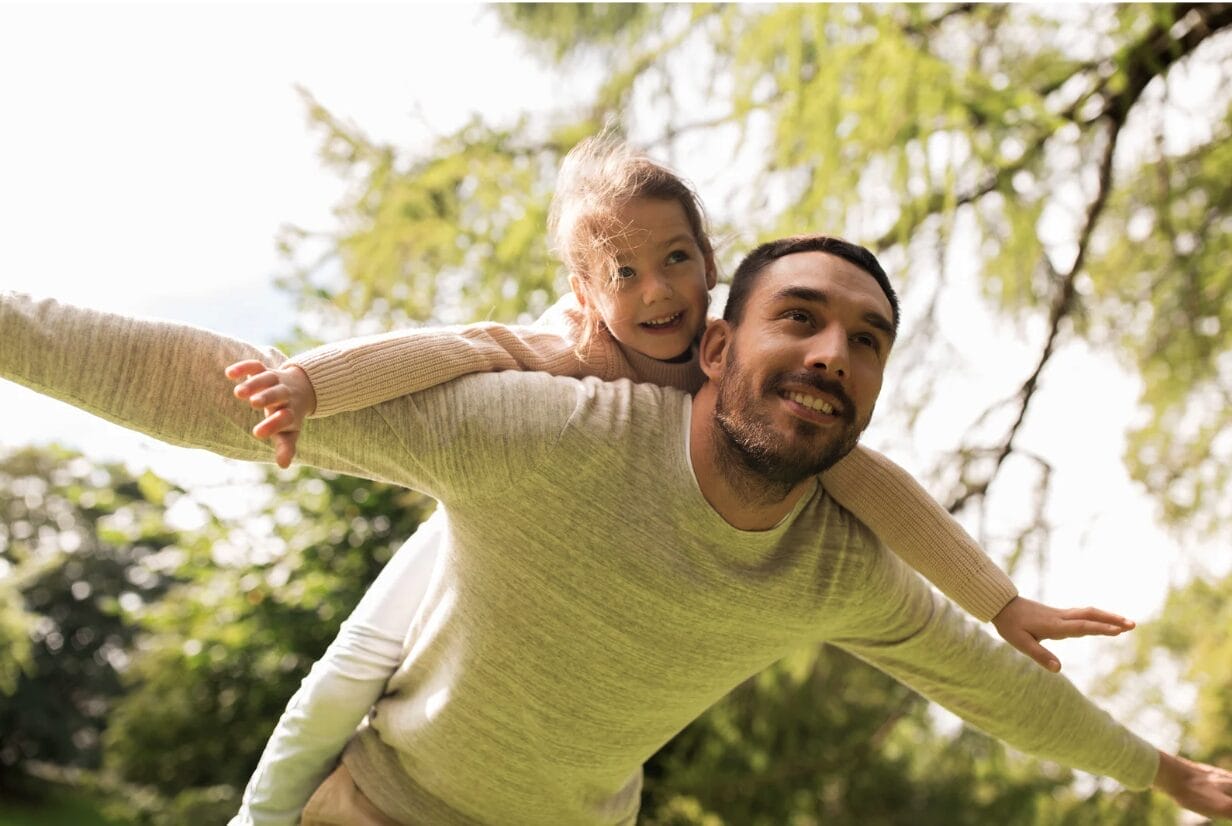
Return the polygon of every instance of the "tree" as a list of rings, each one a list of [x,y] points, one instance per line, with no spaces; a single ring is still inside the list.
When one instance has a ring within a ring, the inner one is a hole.
[[[165,510],[187,494],[148,472],[135,477],[118,464],[99,465],[59,448],[30,448],[0,459],[0,563],[8,573],[0,585],[9,596],[0,606],[0,634],[7,647],[0,688],[0,797],[48,793],[28,773],[112,800],[108,811],[127,822],[166,826],[184,823],[225,823],[238,805],[239,795],[289,697],[391,553],[431,510],[431,499],[402,489],[349,477],[300,470],[291,479],[270,474],[271,495],[263,510],[241,524],[226,523],[203,509],[203,526],[186,532],[169,526]],[[226,562],[225,546],[244,548],[248,553]]]
[[[174,596],[152,608],[145,619],[150,632],[125,681],[127,691],[107,721],[104,768],[143,790],[112,810],[139,823],[166,826],[182,823],[225,823],[238,807],[239,797],[280,714],[307,671],[320,656],[379,569],[432,508],[430,498],[394,486],[301,469],[288,479],[271,477],[275,494],[256,517],[197,538],[197,563],[179,570],[186,581]],[[256,558],[230,566],[208,562],[214,542],[260,550]]]
[[[1182,746],[1200,760],[1227,767],[1232,765],[1232,741],[1227,734],[1232,728],[1232,574],[1219,579],[1199,577],[1171,593],[1160,617],[1145,626],[1137,639],[1135,656],[1117,671],[1109,688],[1135,699],[1141,705],[1167,714],[1179,732]],[[1192,708],[1178,708],[1165,702],[1167,690],[1178,678],[1194,689]],[[1139,674],[1153,675],[1153,679],[1143,682]]]
[[[119,465],[94,463],[78,455],[54,447],[25,449],[0,457],[0,568],[6,575],[0,586],[6,598],[0,612],[7,652],[0,687],[0,795],[25,785],[19,766],[35,760],[73,768],[96,768],[101,760],[100,743],[107,716],[122,691],[121,674],[136,651],[141,606],[161,598],[174,581],[171,569],[180,535],[163,518],[164,503],[181,492],[149,473],[136,478]]]

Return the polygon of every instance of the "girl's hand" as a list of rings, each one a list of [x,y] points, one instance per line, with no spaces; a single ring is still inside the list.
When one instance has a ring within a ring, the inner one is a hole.
[[[1135,623],[1118,615],[1091,607],[1062,610],[1020,597],[1015,597],[991,620],[1003,639],[1050,671],[1059,672],[1061,668],[1059,660],[1039,642],[1045,639],[1062,639],[1092,635],[1115,636],[1135,627]]]
[[[256,439],[273,439],[276,463],[284,469],[289,467],[295,453],[295,446],[305,418],[315,410],[316,402],[315,392],[306,373],[299,366],[292,365],[282,368],[267,368],[261,361],[245,360],[228,366],[225,371],[226,376],[237,383],[233,393],[237,398],[248,401],[253,408],[262,410],[267,416],[251,430]]]

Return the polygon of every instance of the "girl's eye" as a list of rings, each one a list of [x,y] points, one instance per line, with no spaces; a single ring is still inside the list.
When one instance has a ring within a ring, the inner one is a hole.
[[[667,261],[669,263],[680,263],[689,259],[688,253],[682,250],[675,250],[668,254]]]
[[[625,280],[633,278],[636,274],[635,270],[629,266],[619,266],[616,271],[616,277],[621,280]]]

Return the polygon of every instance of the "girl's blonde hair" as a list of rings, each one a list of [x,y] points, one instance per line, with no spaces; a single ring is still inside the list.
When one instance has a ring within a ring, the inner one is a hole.
[[[695,239],[707,262],[713,258],[713,247],[708,233],[704,210],[697,194],[687,182],[673,171],[638,152],[614,135],[607,132],[582,140],[563,158],[548,217],[548,232],[551,249],[569,271],[586,285],[593,284],[600,272],[606,275],[601,288],[611,288],[616,279],[617,264],[615,258],[617,242],[627,237],[628,228],[621,225],[616,215],[619,209],[633,199],[644,198],[677,202],[681,205]],[[578,349],[588,346],[601,322],[594,310],[589,308]]]

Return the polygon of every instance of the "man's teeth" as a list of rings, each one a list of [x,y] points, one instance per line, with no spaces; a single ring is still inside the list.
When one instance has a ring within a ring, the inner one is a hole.
[[[670,315],[643,322],[643,326],[658,327],[665,326],[673,322],[680,317],[681,313],[679,312]]]
[[[791,392],[786,395],[789,399],[801,405],[828,415],[835,412],[833,407],[828,403],[822,399],[797,392]]]

